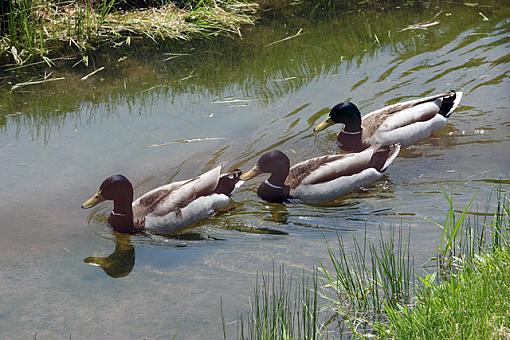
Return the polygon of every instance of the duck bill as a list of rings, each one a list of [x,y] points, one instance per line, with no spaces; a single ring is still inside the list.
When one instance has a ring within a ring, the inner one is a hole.
[[[102,196],[100,191],[98,191],[95,195],[81,204],[81,208],[86,209],[93,207],[98,204],[104,201],[105,201],[104,197]]]
[[[254,166],[252,169],[245,173],[240,176],[239,178],[241,181],[245,181],[253,178],[261,174],[262,174],[262,172],[259,168],[258,166]]]
[[[316,126],[313,130],[315,132],[319,132],[329,127],[330,126],[334,125],[335,123],[332,119],[328,117],[327,119]]]

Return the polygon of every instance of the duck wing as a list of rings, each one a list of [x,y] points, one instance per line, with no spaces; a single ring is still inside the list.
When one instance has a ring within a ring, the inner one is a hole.
[[[393,104],[371,112],[364,116],[362,120],[362,126],[369,136],[373,135],[375,131],[381,128],[387,131],[405,126],[417,122],[431,120],[435,115],[441,111],[443,100],[445,98],[453,98],[454,105],[446,105],[445,111],[445,115],[451,113],[457,106],[461,99],[456,97],[463,96],[461,92],[450,91],[435,95]],[[425,105],[426,109],[419,108],[425,103],[434,103],[434,106]],[[445,104],[449,103],[447,100]]]
[[[149,214],[159,216],[163,216],[173,211],[178,212],[194,200],[200,197],[212,194],[217,186],[221,173],[221,165],[197,177],[187,180],[168,184],[155,189],[145,194],[133,202],[133,211],[135,220],[143,218]]]
[[[449,91],[438,94],[432,96],[419,98],[412,100],[401,102],[383,107],[383,108],[373,111],[369,113],[363,117],[364,120],[369,118],[373,115],[380,115],[378,114],[388,115],[417,105],[422,103],[434,101],[441,98],[445,97],[449,97],[455,94],[457,94],[460,92]]]
[[[463,93],[453,91],[445,93],[392,105],[369,114],[363,119],[362,124],[364,128],[363,134],[363,139],[367,145],[388,145],[399,143],[404,146],[413,144],[418,141],[427,138],[434,131],[444,126],[447,122],[449,117],[458,106],[462,98]]]
[[[323,183],[342,176],[348,176],[360,172],[369,167],[371,158],[378,146],[373,146],[358,153],[354,153],[324,156],[311,159],[301,162],[292,167],[286,180],[285,184],[290,186],[291,190],[300,185],[307,185]]]
[[[361,187],[372,183],[382,177],[384,172],[397,156],[400,149],[399,144],[391,146],[373,146],[368,148],[361,152],[342,155],[342,157],[331,162],[324,163],[302,180],[299,186],[291,191],[291,195],[306,203],[318,203],[335,199]]]
[[[294,166],[290,168],[289,173],[285,181],[285,185],[287,185],[292,189],[296,188],[305,178],[324,164],[341,158],[345,155],[328,155],[324,156],[318,157],[303,161],[294,165]]]

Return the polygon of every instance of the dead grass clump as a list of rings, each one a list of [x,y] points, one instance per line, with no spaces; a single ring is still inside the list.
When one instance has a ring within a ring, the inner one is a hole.
[[[23,64],[35,56],[48,56],[51,51],[66,45],[74,46],[81,52],[92,49],[102,44],[109,43],[114,47],[124,44],[129,45],[131,37],[147,37],[154,41],[169,39],[189,39],[193,37],[207,37],[222,34],[240,34],[240,27],[247,24],[252,26],[259,5],[241,0],[227,0],[201,1],[196,7],[180,8],[172,3],[157,7],[128,10],[113,10],[117,0],[105,0],[94,8],[90,2],[77,0],[63,4],[47,0],[34,1],[30,0],[20,0],[23,4],[23,8],[14,8],[9,15],[9,28],[2,36],[0,32],[0,55],[9,54],[16,64]]]

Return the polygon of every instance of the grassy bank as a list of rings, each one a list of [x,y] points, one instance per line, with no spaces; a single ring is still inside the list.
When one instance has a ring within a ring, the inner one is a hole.
[[[252,24],[259,5],[243,0],[193,0],[173,2],[166,1],[151,3],[143,1],[137,3],[118,0],[88,1],[74,0],[63,2],[55,0],[11,0],[2,18],[2,30],[0,30],[0,56],[4,59],[3,63],[12,62],[23,64],[42,57],[50,65],[52,56],[70,53],[65,49],[84,53],[104,45],[114,48],[131,44],[132,39],[149,39],[155,42],[167,39],[189,39],[196,36],[205,37],[221,34],[240,34],[241,25]]]
[[[494,206],[490,197],[485,204],[485,213],[471,212],[471,202],[461,210],[455,210],[451,195],[447,196],[448,208],[444,222],[438,224],[442,231],[441,238],[438,242],[437,255],[431,260],[437,269],[418,276],[410,250],[411,245],[406,229],[402,227],[395,229],[386,238],[380,233],[380,242],[372,244],[365,238],[362,243],[354,239],[354,248],[348,252],[341,237],[338,242],[338,249],[329,248],[330,263],[319,267],[319,274],[314,274],[311,286],[302,279],[297,286],[282,279],[266,278],[263,285],[258,284],[253,299],[251,312],[239,318],[237,337],[241,339],[270,339],[363,338],[370,337],[403,339],[418,338],[456,338],[479,339],[485,338],[506,339],[510,337],[510,210],[510,200],[499,191]],[[307,336],[298,325],[313,324],[313,329],[307,329]],[[265,312],[260,318],[260,310]]]
[[[411,339],[431,339],[435,338],[444,339],[460,338],[465,339],[510,339],[510,248],[500,248],[491,253],[480,255],[465,264],[461,271],[438,285],[432,284],[426,287],[418,296],[418,301],[415,308],[387,308],[388,320],[387,325],[382,325],[380,332],[381,337],[386,338]]]

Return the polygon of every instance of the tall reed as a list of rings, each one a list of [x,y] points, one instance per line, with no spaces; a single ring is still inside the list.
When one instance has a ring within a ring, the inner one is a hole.
[[[338,237],[338,248],[336,253],[332,248],[328,247],[329,256],[333,269],[329,271],[325,265],[321,266],[326,282],[324,294],[330,302],[337,315],[342,321],[341,328],[348,329],[354,334],[370,331],[372,321],[384,318],[384,304],[399,305],[408,304],[414,291],[414,268],[409,246],[409,228],[406,237],[404,233],[404,229],[401,225],[395,234],[395,228],[391,228],[388,238],[383,237],[382,229],[379,230],[379,240],[376,244],[367,241],[366,230],[363,245],[353,238],[354,250],[348,254],[342,238]]]
[[[237,338],[242,339],[317,339],[321,328],[319,324],[318,291],[318,273],[314,270],[310,279],[303,274],[300,280],[294,280],[292,275],[287,275],[284,266],[281,266],[277,274],[274,269],[272,275],[264,274],[258,275],[254,291],[253,300],[250,304],[250,312],[246,315],[241,315],[237,323]]]
[[[444,193],[448,204],[448,209],[442,224],[434,222],[442,231],[441,238],[437,252],[437,256],[432,259],[436,261],[438,274],[445,277],[455,272],[461,268],[464,262],[473,258],[479,254],[492,251],[503,246],[509,246],[510,238],[510,232],[509,227],[510,223],[509,204],[508,196],[499,188],[491,191],[486,200],[483,212],[471,211],[476,194],[462,210],[456,210],[453,203],[452,195]],[[493,207],[492,203],[494,192],[496,196],[495,212],[489,212]]]
[[[30,0],[17,0],[9,2],[9,10],[7,14],[7,35],[12,42],[16,42],[16,44],[26,46],[28,49],[33,50],[42,46],[43,42],[42,35],[42,28],[39,24],[39,20],[34,15],[34,3]]]

